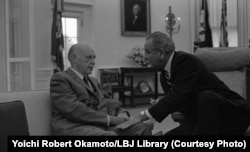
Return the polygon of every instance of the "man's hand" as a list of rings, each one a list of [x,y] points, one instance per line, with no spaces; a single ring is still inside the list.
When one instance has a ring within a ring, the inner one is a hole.
[[[127,120],[129,120],[129,117],[127,113],[126,112],[122,112],[118,114],[118,117],[122,117],[126,119]]]
[[[116,126],[117,129],[125,129],[129,127],[138,123],[142,122],[142,118],[139,116],[132,118],[127,121],[124,122]]]
[[[122,117],[114,116],[110,116],[110,124],[111,126],[115,126],[120,124],[128,120],[130,118]]]

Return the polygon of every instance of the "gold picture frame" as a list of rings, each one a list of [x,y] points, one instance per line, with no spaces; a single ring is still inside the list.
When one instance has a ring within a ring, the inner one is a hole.
[[[151,30],[150,13],[150,0],[121,0],[121,32],[122,36],[132,36],[145,37],[150,34]]]

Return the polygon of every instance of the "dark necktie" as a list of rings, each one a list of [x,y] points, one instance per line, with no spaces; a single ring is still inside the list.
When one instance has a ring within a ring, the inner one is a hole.
[[[171,90],[171,82],[170,77],[168,71],[164,70],[162,70],[162,77],[165,81],[166,83],[165,84],[165,88],[167,91],[168,92],[172,91]]]
[[[169,72],[165,70],[162,71],[164,77],[166,80],[169,86],[171,86],[171,80],[169,74]]]
[[[90,82],[89,81],[87,76],[84,76],[83,81],[84,79],[84,82],[88,85],[90,89],[92,89],[91,86]]]

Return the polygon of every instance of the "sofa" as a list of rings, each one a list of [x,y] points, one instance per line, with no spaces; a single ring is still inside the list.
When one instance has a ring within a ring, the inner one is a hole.
[[[38,90],[34,91],[16,92],[10,92],[0,93],[0,103],[7,102],[15,101],[16,100],[22,100],[25,106],[25,109],[28,122],[29,134],[32,135],[50,135],[51,133],[50,120],[50,107],[51,107],[50,103],[50,99],[49,90]]]

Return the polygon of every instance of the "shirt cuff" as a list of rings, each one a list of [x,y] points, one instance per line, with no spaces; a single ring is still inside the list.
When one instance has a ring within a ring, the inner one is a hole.
[[[125,113],[130,119],[130,113],[128,111],[124,111],[120,113]],[[119,115],[119,114],[118,113],[118,115]]]
[[[155,120],[149,112],[147,108],[145,111],[145,114],[150,120],[155,121]]]

